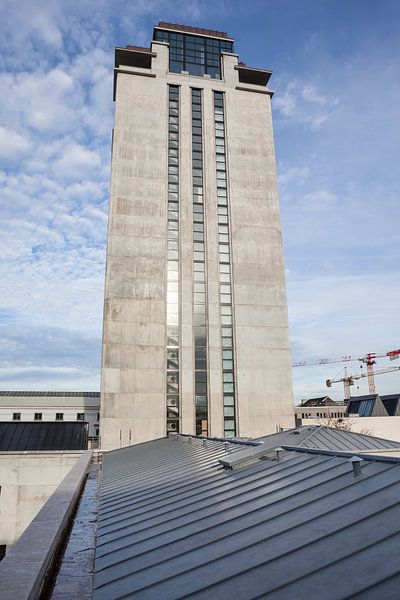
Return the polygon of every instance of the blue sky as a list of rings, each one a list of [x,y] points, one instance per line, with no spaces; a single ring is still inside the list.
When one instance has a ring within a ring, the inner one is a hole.
[[[0,389],[98,389],[99,375],[111,132],[113,121],[112,85],[113,47],[129,44],[149,45],[153,24],[162,20],[226,30],[236,38],[236,50],[247,64],[272,69],[273,107],[293,356],[293,361],[388,351],[400,347],[399,322],[400,69],[400,3],[396,0],[269,0],[252,2],[137,0],[80,0],[0,0],[0,190],[1,265],[0,292]],[[342,364],[294,368],[295,400],[327,393],[324,380],[341,374]],[[380,393],[400,391],[400,373],[393,373],[376,379]],[[343,389],[338,384],[330,393],[338,399]],[[353,393],[367,393],[364,382]],[[360,371],[356,363],[349,370]],[[390,364],[382,359],[380,368]]]

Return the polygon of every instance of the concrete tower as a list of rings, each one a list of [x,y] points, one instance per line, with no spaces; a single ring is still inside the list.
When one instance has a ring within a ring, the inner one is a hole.
[[[233,49],[233,40],[222,32],[163,23],[155,27],[151,48],[130,46],[116,49],[114,96],[116,100],[107,255],[101,393],[101,446],[106,449],[134,444],[176,432],[226,437],[243,436],[257,437],[293,425],[291,370],[285,286],[271,112],[271,92],[266,88],[271,72],[241,64]]]

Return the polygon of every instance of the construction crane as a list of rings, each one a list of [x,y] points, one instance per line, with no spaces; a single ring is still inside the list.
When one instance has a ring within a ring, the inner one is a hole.
[[[334,358],[319,358],[312,361],[300,361],[292,364],[292,367],[310,366],[314,366],[338,363],[347,362],[364,362],[367,366],[367,371],[372,371],[375,363],[375,359],[380,358],[389,357],[391,361],[400,357],[400,348],[383,354],[369,353],[362,357],[357,357],[350,355],[344,355],[340,357]]]
[[[368,377],[369,388],[370,394],[376,394],[376,390],[375,386],[374,377],[376,375],[387,373],[400,370],[400,366],[395,367],[391,367],[384,369],[373,371],[373,369],[367,370],[367,373],[362,373],[358,375],[347,375],[347,370],[345,367],[345,377],[338,379],[330,379],[326,380],[326,386],[331,387],[333,383],[343,382],[344,386],[344,398],[347,402],[350,398],[350,386],[354,385],[354,381],[366,377]],[[367,369],[369,365],[367,361]],[[375,360],[374,362],[371,364],[375,364]]]

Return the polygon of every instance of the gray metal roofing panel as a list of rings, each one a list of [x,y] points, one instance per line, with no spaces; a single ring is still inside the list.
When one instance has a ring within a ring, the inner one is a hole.
[[[322,425],[304,426],[288,430],[257,439],[263,442],[266,448],[274,448],[285,445],[345,451],[350,450],[369,450],[391,448],[396,448],[400,447],[400,442],[385,439]]]
[[[297,445],[304,447],[343,451],[360,450],[374,450],[400,447],[400,442],[385,439],[354,432],[346,431],[341,429],[324,426],[314,428],[315,429],[310,436]]]
[[[266,447],[275,448],[281,445],[296,445],[300,444],[303,440],[309,437],[319,427],[314,425],[310,425],[306,426],[303,426],[286,430],[273,434],[257,438],[257,441],[264,443]]]
[[[400,478],[400,464],[367,459],[362,462],[363,478],[355,479],[348,458],[300,452],[284,452],[282,461],[263,460],[237,471],[223,470],[217,460],[225,455],[223,443],[212,443],[207,449],[196,441],[191,444],[159,440],[104,454],[96,555],[94,600],[111,600],[119,598],[164,599],[189,597],[226,599],[231,596],[242,599],[263,597],[288,600],[297,597],[336,599],[358,594],[370,587],[379,594],[385,588],[385,599],[394,591],[386,580],[399,578],[400,568],[396,546],[400,540],[400,499],[398,493]],[[379,555],[379,569],[374,568]]]
[[[16,422],[0,422],[0,452],[25,451],[82,450],[87,449],[88,441],[88,424],[84,422],[27,422],[20,421]]]

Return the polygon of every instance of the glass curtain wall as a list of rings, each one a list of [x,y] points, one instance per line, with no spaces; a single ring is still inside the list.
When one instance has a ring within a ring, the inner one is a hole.
[[[166,374],[167,432],[179,432],[179,311],[179,196],[179,86],[170,85],[168,89],[168,192],[167,205],[168,209],[167,228],[167,357]]]
[[[220,92],[214,92],[214,113],[215,135],[216,165],[218,222],[219,254],[220,298],[222,348],[223,394],[224,426],[224,437],[233,438],[236,434],[235,393],[234,348],[233,328],[231,266],[230,255],[229,222],[229,213],[227,183],[224,104],[224,94]]]
[[[189,74],[200,76],[208,74],[213,78],[221,79],[221,52],[233,52],[233,43],[230,41],[221,40],[217,38],[210,38],[156,29],[154,33],[154,40],[169,42],[169,71],[177,73],[186,70]]]
[[[195,409],[196,435],[208,435],[208,407],[207,376],[207,342],[206,301],[205,261],[204,216],[203,187],[203,137],[202,114],[202,91],[198,89],[191,89],[192,101],[192,163],[193,199],[193,250],[194,262],[193,266],[194,274],[193,294],[194,316],[195,364]]]

